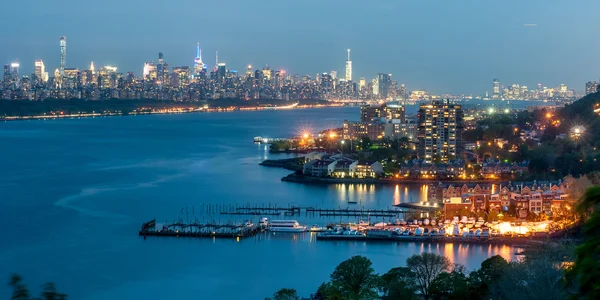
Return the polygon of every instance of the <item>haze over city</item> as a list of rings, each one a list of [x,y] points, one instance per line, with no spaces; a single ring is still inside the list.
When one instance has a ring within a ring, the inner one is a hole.
[[[491,90],[491,79],[497,77],[504,83],[522,83],[533,87],[539,82],[550,87],[563,83],[580,92],[584,89],[583,83],[598,78],[600,42],[594,38],[596,29],[589,24],[600,7],[597,1],[583,1],[554,3],[541,1],[517,1],[487,2],[469,1],[424,3],[416,1],[341,2],[329,1],[277,2],[222,1],[218,3],[200,3],[187,0],[168,3],[153,0],[124,2],[112,0],[93,3],[65,0],[60,3],[12,1],[3,5],[7,13],[0,21],[0,25],[11,30],[1,31],[0,57],[5,64],[17,58],[21,61],[22,74],[32,73],[34,59],[44,59],[49,71],[59,67],[59,36],[68,36],[69,44],[67,67],[86,68],[92,60],[98,65],[116,64],[120,70],[140,74],[144,62],[156,60],[157,52],[163,52],[171,65],[192,65],[195,55],[195,44],[200,41],[204,62],[214,68],[215,51],[219,50],[219,60],[227,63],[228,67],[242,70],[249,64],[259,68],[267,65],[302,75],[333,71],[343,73],[347,47],[352,49],[354,78],[374,76],[378,73],[391,73],[398,82],[406,84],[410,89],[425,89],[434,93],[461,93],[482,94]]]

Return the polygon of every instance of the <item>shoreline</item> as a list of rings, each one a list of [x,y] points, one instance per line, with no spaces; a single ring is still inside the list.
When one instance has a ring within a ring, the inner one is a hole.
[[[470,180],[466,181],[460,180],[437,180],[429,179],[425,180],[419,179],[401,179],[391,178],[387,179],[367,178],[324,178],[308,176],[298,176],[293,173],[281,178],[281,181],[288,182],[308,184],[380,184],[384,185],[405,183],[408,184],[429,184],[433,183],[452,184],[498,184],[509,181],[487,180]]]
[[[317,105],[306,105],[281,108],[264,106],[246,107],[204,108],[194,109],[159,111],[123,112],[88,113],[74,114],[39,115],[23,116],[0,116],[0,122],[39,120],[70,119],[83,118],[110,117],[121,117],[143,115],[165,115],[180,114],[203,113],[224,113],[240,111],[248,112],[273,110],[274,111],[309,109],[332,108],[346,107],[345,105],[333,104],[321,104]]]

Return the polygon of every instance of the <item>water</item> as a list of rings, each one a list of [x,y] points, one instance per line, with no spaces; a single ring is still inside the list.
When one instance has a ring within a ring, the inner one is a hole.
[[[389,207],[394,203],[422,200],[426,192],[422,185],[377,186],[373,185],[303,185],[279,181],[290,171],[258,166],[266,158],[281,158],[287,155],[270,155],[264,145],[253,145],[253,136],[286,137],[309,127],[315,130],[339,126],[344,119],[358,119],[358,108],[332,108],[328,109],[141,116],[38,121],[0,122],[0,226],[4,229],[0,251],[0,280],[6,283],[11,272],[21,273],[36,295],[42,282],[53,281],[73,299],[179,299],[183,298],[228,299],[262,299],[282,287],[296,288],[302,296],[312,294],[321,282],[326,281],[337,264],[354,255],[364,255],[372,260],[376,271],[381,273],[403,264],[408,256],[425,251],[438,252],[472,269],[489,256],[499,254],[510,260],[515,250],[506,246],[406,243],[318,242],[309,234],[298,235],[282,234],[261,235],[239,241],[149,237],[146,241],[136,235],[141,223],[156,218],[159,223],[185,216],[185,207],[189,215],[203,204],[243,204],[315,205],[322,207],[346,207],[348,198],[358,200],[364,207]],[[0,298],[9,298],[10,292],[6,284],[0,284]],[[319,219],[323,225],[332,220]],[[221,215],[221,222],[230,218]]]

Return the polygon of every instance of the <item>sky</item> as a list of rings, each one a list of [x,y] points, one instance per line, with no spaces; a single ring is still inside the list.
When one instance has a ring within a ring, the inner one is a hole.
[[[492,79],[497,76],[503,86],[516,83],[533,88],[539,83],[551,87],[563,83],[578,91],[583,91],[587,81],[600,79],[600,42],[597,16],[600,9],[600,0],[563,1],[559,0],[465,0],[443,1],[393,0],[368,1],[306,0],[301,1],[263,0],[256,1],[238,0],[201,1],[197,0],[114,0],[92,1],[70,0],[4,0],[0,25],[0,62],[5,65],[18,58],[21,63],[21,74],[32,74],[34,59],[43,59],[50,74],[59,66],[59,36],[67,36],[67,66],[87,70],[92,60],[97,68],[104,65],[117,65],[120,72],[132,71],[139,76],[144,62],[157,61],[158,52],[163,52],[169,67],[193,64],[196,43],[200,42],[204,61],[211,69],[215,63],[215,51],[219,51],[219,61],[227,63],[228,68],[243,72],[249,63],[256,69],[268,65],[273,69],[283,69],[292,74],[309,75],[337,70],[339,77],[344,75],[347,48],[351,49],[353,65],[353,79],[358,81],[359,77],[375,78],[378,73],[391,73],[394,80],[405,84],[409,90],[425,89],[433,93],[460,93],[480,95],[492,90]]]

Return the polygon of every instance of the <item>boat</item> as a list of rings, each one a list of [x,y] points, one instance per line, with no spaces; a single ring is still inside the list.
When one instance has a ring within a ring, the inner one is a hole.
[[[359,226],[368,226],[371,224],[367,221],[359,220],[357,224]]]
[[[354,200],[350,200],[349,196],[347,199],[347,203],[350,204],[357,204],[358,202]]]
[[[302,226],[295,220],[273,220],[269,223],[268,227],[270,231],[277,232],[304,232],[307,230],[306,226]]]
[[[259,221],[259,226],[263,228],[267,228],[268,226],[268,218],[264,217],[261,217]]]
[[[318,225],[314,225],[308,230],[311,232],[323,232],[327,231],[327,228],[321,227],[318,226]]]

